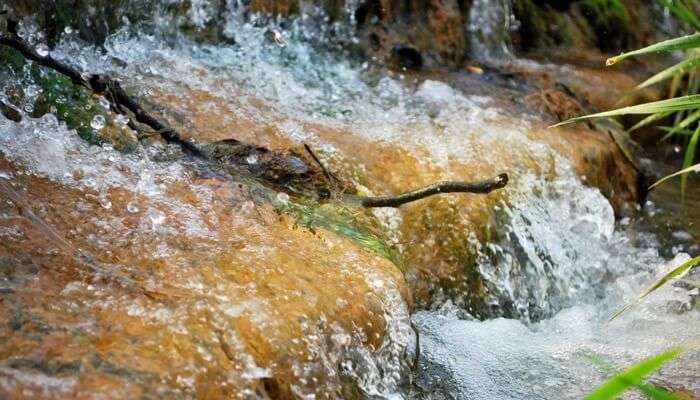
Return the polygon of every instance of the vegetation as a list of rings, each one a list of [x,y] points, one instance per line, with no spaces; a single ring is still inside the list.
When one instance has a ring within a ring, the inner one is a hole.
[[[671,51],[685,51],[685,56],[683,60],[657,73],[638,85],[637,90],[671,80],[670,90],[668,99],[636,105],[570,119],[557,125],[566,124],[590,118],[609,117],[632,114],[644,114],[649,115],[630,128],[628,133],[667,118],[673,122],[671,127],[658,127],[666,133],[661,140],[667,140],[672,137],[681,137],[686,145],[681,170],[661,179],[651,186],[652,188],[677,176],[681,176],[681,192],[685,193],[689,172],[700,172],[700,163],[694,164],[700,133],[700,73],[698,69],[700,65],[700,19],[696,13],[696,6],[685,0],[672,1],[668,0],[658,0],[677,17],[698,32],[690,35],[664,41],[610,58],[606,62],[607,66],[613,65],[631,57]],[[614,399],[629,389],[636,389],[651,399],[678,399],[672,394],[643,382],[644,377],[675,357],[683,351],[686,347],[676,347],[648,358],[613,376],[586,398],[590,400]],[[670,271],[654,283],[636,299],[619,310],[609,319],[612,320],[672,279],[678,277],[700,263],[700,255],[687,261]],[[591,1],[586,3],[609,3],[605,1]]]
[[[639,90],[671,79],[669,99],[632,106],[570,119],[559,124],[561,125],[590,118],[609,117],[632,114],[648,114],[648,116],[628,130],[630,132],[669,117],[674,124],[670,127],[659,127],[666,133],[661,141],[680,136],[687,143],[681,171],[661,179],[653,187],[675,176],[681,176],[681,191],[685,193],[688,174],[699,169],[698,164],[693,165],[700,136],[700,73],[698,69],[700,65],[700,31],[690,35],[664,41],[610,58],[605,62],[608,66],[616,64],[630,57],[673,51],[685,51],[685,59],[654,75],[637,86]],[[684,1],[671,2],[667,0],[659,0],[675,15],[694,29],[700,30],[700,22],[693,5]],[[677,96],[683,83],[682,96]]]
[[[661,389],[651,385],[644,384],[643,380],[646,376],[677,356],[687,348],[679,346],[667,350],[659,354],[649,357],[611,377],[593,392],[586,397],[587,400],[602,400],[615,399],[624,392],[629,389],[636,389],[648,397],[659,400],[678,399],[678,398]]]

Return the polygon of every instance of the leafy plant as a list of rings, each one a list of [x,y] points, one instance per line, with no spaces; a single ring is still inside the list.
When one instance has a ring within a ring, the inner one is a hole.
[[[640,391],[650,398],[660,400],[676,399],[678,398],[665,391],[654,386],[645,384],[643,381],[646,376],[677,356],[687,348],[681,346],[674,347],[659,354],[649,357],[611,377],[595,390],[586,397],[587,400],[602,400],[615,399],[624,392],[629,389],[634,388]]]
[[[647,383],[639,382],[637,383],[631,382],[630,387],[644,394],[650,398],[660,400],[680,400],[679,398],[669,393],[665,390],[656,386]],[[602,358],[594,354],[588,354],[584,356],[587,359],[600,370],[610,376],[619,375],[615,368],[608,362]],[[622,378],[622,382],[629,382],[629,381]]]
[[[654,187],[676,176],[681,176],[681,193],[685,193],[687,183],[688,173],[700,170],[700,164],[693,165],[700,136],[700,32],[656,43],[649,46],[606,59],[607,66],[616,64],[630,57],[682,50],[686,52],[685,59],[668,68],[664,69],[638,85],[637,89],[645,88],[671,79],[669,99],[636,105],[574,118],[562,122],[554,126],[567,124],[591,118],[610,117],[632,114],[648,114],[648,116],[640,121],[628,130],[629,132],[670,117],[674,126],[660,128],[666,132],[661,141],[680,136],[687,143],[681,170],[663,178],[650,187]],[[659,2],[675,15],[680,20],[692,28],[700,31],[700,18],[697,13],[697,4],[684,0],[659,0]],[[676,97],[679,85],[686,80],[684,96]]]

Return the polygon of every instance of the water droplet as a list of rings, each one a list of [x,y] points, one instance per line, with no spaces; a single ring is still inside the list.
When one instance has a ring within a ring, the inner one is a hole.
[[[154,227],[156,227],[162,224],[165,220],[165,214],[160,211],[156,209],[149,209],[148,213],[148,217]]]
[[[64,29],[65,34],[69,34],[73,33],[73,28],[70,26],[66,26]]]
[[[30,85],[26,87],[25,92],[26,95],[31,98],[35,97],[42,92],[42,89],[37,85]]]
[[[95,115],[90,124],[91,127],[96,130],[100,130],[105,127],[106,122],[104,116],[97,114],[99,115]]]
[[[276,196],[277,201],[278,201],[283,204],[284,204],[288,203],[290,198],[288,194],[281,192],[279,192]]]
[[[257,164],[259,160],[259,158],[257,154],[253,153],[246,157],[245,161],[250,165]]]
[[[45,57],[49,55],[49,47],[44,44],[38,44],[35,49],[38,55],[42,57]]]
[[[114,119],[115,124],[120,127],[124,127],[128,125],[129,119],[128,117],[124,115],[118,114]]]
[[[139,210],[139,208],[136,202],[132,201],[127,204],[127,211],[130,213],[137,213]]]
[[[112,205],[111,201],[109,199],[106,194],[102,193],[101,193],[99,197],[99,201],[101,206],[105,209],[107,210],[111,209]]]
[[[110,102],[104,97],[100,96],[99,99],[99,105],[105,109],[110,109]]]

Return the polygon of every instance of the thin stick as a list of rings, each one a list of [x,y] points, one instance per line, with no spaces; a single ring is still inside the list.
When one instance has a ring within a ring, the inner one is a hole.
[[[31,46],[16,38],[0,34],[0,45],[11,47],[18,51],[26,57],[69,78],[74,83],[82,86],[98,94],[106,94],[107,99],[112,103],[112,109],[128,117],[124,109],[132,113],[137,121],[150,127],[155,131],[167,142],[179,145],[182,149],[190,154],[203,158],[204,156],[200,149],[193,143],[181,137],[177,131],[148,113],[134,100],[126,94],[118,81],[106,75],[94,74],[90,75],[81,73],[72,67],[53,58],[49,55],[41,56]]]
[[[179,145],[184,151],[201,158],[207,158],[201,150],[192,142],[182,138],[177,131],[146,112],[137,102],[127,95],[118,81],[105,75],[94,74],[90,75],[81,73],[72,67],[53,58],[49,55],[41,56],[29,45],[14,37],[0,34],[0,44],[13,48],[21,53],[26,57],[71,79],[75,84],[83,86],[99,94],[105,94],[111,105],[112,110],[128,117],[127,110],[132,113],[137,121],[148,126],[156,132],[167,142]],[[487,193],[505,186],[508,181],[508,177],[505,173],[491,179],[478,182],[453,182],[449,181],[436,183],[426,187],[395,196],[361,197],[361,204],[365,207],[398,207],[404,204],[437,194],[458,192],[467,193]],[[306,149],[314,160],[320,166],[330,183],[335,177],[325,167],[311,150],[309,146],[305,144]],[[136,127],[131,120],[129,126]]]
[[[328,171],[324,165],[311,149],[306,143],[302,143],[305,149],[310,155],[314,161],[318,164],[321,169],[329,182],[332,185],[333,181],[337,181],[337,179],[333,174]]]
[[[362,197],[361,202],[362,206],[367,207],[398,207],[404,204],[437,194],[444,193],[488,193],[494,190],[505,187],[508,181],[508,174],[500,174],[494,178],[476,182],[458,182],[448,181],[440,182],[418,189],[409,192],[394,196]]]

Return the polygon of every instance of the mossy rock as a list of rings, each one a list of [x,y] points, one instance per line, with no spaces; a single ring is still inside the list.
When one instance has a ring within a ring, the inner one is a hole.
[[[31,86],[21,82],[17,87],[6,90],[13,107],[18,108],[20,104],[33,101],[30,108],[25,109],[31,117],[38,118],[48,113],[52,113],[59,121],[64,122],[70,129],[75,129],[80,137],[92,144],[98,144],[104,142],[112,142],[119,150],[132,150],[136,144],[136,139],[129,129],[118,127],[113,120],[113,114],[102,106],[97,96],[85,88],[75,84],[65,76],[34,64],[30,67],[28,80],[37,87],[39,92],[33,100],[27,99],[26,88]],[[0,66],[0,76],[4,75],[17,77],[21,76],[26,61],[16,50],[4,48],[0,50],[0,58],[3,62]],[[98,115],[104,119],[104,128],[97,131],[91,127],[91,123]]]

